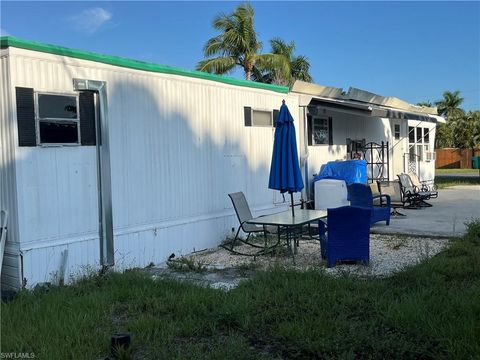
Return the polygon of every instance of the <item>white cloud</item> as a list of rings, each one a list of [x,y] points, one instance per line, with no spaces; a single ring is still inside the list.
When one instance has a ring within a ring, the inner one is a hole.
[[[84,10],[79,14],[68,17],[67,19],[76,30],[87,33],[91,34],[96,32],[101,27],[112,19],[112,14],[106,10],[99,7]]]
[[[1,28],[0,29],[0,36],[10,36],[12,35],[8,33],[5,29]]]

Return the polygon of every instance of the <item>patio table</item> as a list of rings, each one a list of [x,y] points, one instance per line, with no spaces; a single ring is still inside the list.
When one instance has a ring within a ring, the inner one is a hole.
[[[285,233],[287,245],[291,251],[294,262],[295,260],[294,254],[295,255],[298,242],[298,237],[300,233],[299,229],[303,226],[327,217],[327,211],[323,210],[312,210],[300,209],[295,211],[295,216],[292,216],[292,212],[290,210],[282,212],[255,218],[246,221],[246,223],[258,225],[266,225],[277,226],[279,237],[282,231]]]

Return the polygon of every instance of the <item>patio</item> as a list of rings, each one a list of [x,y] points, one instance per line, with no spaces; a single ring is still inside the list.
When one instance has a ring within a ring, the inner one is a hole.
[[[382,222],[372,226],[370,240],[370,263],[367,267],[360,264],[340,264],[332,268],[326,268],[325,261],[321,260],[319,243],[315,240],[301,241],[294,263],[287,253],[279,253],[272,256],[258,256],[254,258],[250,256],[233,255],[224,249],[218,248],[204,250],[148,270],[154,278],[169,276],[182,280],[190,281],[199,285],[227,290],[237,287],[241,281],[250,278],[258,270],[267,270],[277,267],[294,269],[302,271],[317,270],[336,276],[348,274],[364,278],[390,276],[434,256],[446,248],[449,243],[449,238],[462,236],[466,232],[465,222],[475,218],[480,218],[480,186],[457,186],[441,190],[438,199],[431,200],[432,207],[420,210],[402,209],[406,217],[392,218],[389,227]],[[236,249],[244,254],[258,250],[244,244]]]
[[[389,226],[385,226],[381,224],[377,224],[372,227],[371,232],[381,234],[406,234],[414,236],[449,237],[458,237],[465,234],[466,228],[464,223],[474,218],[480,218],[480,186],[476,185],[470,186],[456,186],[444,189],[440,189],[438,198],[428,201],[434,206],[419,210],[408,210],[402,209],[399,211],[407,216],[403,217],[392,218]]]

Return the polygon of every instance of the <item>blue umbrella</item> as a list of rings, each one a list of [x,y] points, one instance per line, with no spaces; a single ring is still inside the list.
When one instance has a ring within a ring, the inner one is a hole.
[[[292,208],[292,216],[294,216],[293,197],[293,193],[300,191],[304,188],[304,185],[299,165],[296,141],[295,128],[293,122],[293,118],[283,100],[276,122],[276,127],[269,182],[269,188],[278,190],[282,193],[288,192],[291,196]]]

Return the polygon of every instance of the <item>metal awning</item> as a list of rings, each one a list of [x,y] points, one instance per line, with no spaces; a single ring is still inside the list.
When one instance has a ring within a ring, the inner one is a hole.
[[[440,123],[445,122],[445,118],[435,115],[421,113],[417,113],[394,108],[390,108],[382,106],[349,100],[345,100],[312,96],[309,100],[307,107],[311,113],[314,112],[312,108],[318,107],[351,113],[355,113],[372,117],[378,117],[394,119],[413,120]]]
[[[386,113],[386,110],[371,105],[353,101],[318,97],[312,97],[307,107],[309,108],[320,107],[341,111],[345,111],[350,113],[353,112],[364,115],[375,117],[385,117]]]

